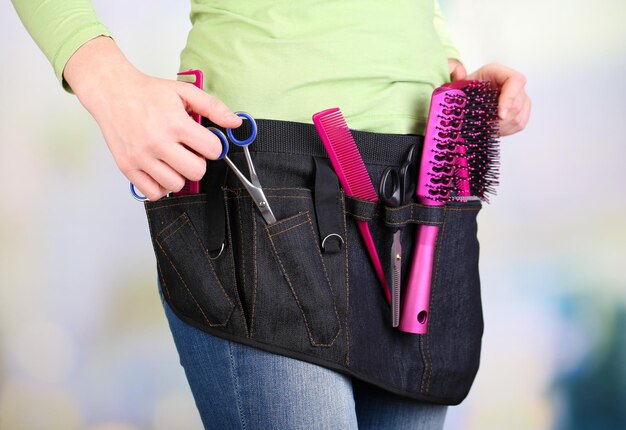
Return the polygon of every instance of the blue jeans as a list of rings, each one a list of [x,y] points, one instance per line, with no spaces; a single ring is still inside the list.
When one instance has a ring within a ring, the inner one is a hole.
[[[323,367],[257,349],[213,336],[185,323],[177,317],[165,301],[165,311],[177,349],[203,423],[206,429],[232,430],[239,429],[287,430],[296,429],[339,429],[343,430],[360,429],[420,429],[431,430],[443,428],[447,406],[423,403],[401,397]]]

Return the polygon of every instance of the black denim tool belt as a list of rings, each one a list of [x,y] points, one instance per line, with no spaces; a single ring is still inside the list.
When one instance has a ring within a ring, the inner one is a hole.
[[[208,161],[207,173],[201,184],[201,194],[166,198],[145,204],[164,298],[181,319],[211,334],[334,369],[406,397],[442,404],[459,404],[466,396],[478,371],[483,324],[478,267],[477,214],[481,207],[479,202],[451,202],[442,207],[433,208],[414,203],[396,209],[344,196],[313,125],[269,120],[258,120],[259,135],[249,148],[266,195],[278,222],[267,226],[250,197],[222,161]],[[440,225],[435,254],[428,335],[407,334],[391,327],[391,312],[359,234],[355,219],[368,221],[384,269],[389,267],[389,253],[394,229],[402,226],[403,278],[407,278],[417,223]],[[423,140],[418,136],[389,135],[357,131],[353,133],[375,188],[386,165],[399,167],[410,146]],[[246,173],[246,162],[237,147],[231,147],[231,159]]]

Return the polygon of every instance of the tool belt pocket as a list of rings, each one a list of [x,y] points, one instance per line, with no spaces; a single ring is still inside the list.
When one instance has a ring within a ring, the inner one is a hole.
[[[444,207],[444,216],[438,235],[433,272],[431,300],[431,317],[429,328],[434,336],[452,336],[453,332],[464,333],[468,340],[459,343],[457,353],[461,364],[475,353],[483,332],[483,320],[479,268],[479,244],[477,236],[477,216],[482,207],[481,201],[454,201],[448,202]],[[438,350],[436,346],[432,352],[436,354]]]
[[[403,249],[402,271],[403,279],[407,279],[411,263],[411,257],[416,238],[416,228],[419,224],[439,227],[437,237],[432,272],[431,294],[435,299],[442,294],[441,288],[452,290],[452,294],[445,300],[466,296],[464,300],[479,307],[467,307],[456,312],[443,312],[446,319],[461,318],[464,312],[473,312],[480,309],[480,285],[478,269],[479,251],[477,236],[477,215],[482,207],[481,201],[450,201],[442,206],[430,206],[417,203],[412,203],[395,208],[385,206],[380,202],[373,202],[351,197],[346,197],[347,212],[354,220],[365,221],[369,224],[382,264],[385,269],[389,266],[391,255],[386,251],[390,248],[394,231],[401,228],[401,238]]]
[[[479,245],[477,237],[477,216],[482,206],[479,201],[459,202],[452,201],[444,205],[444,220],[439,230],[434,258],[428,334],[422,341],[422,358],[424,366],[424,375],[420,389],[430,395],[440,397],[453,395],[459,397],[466,395],[479,368],[481,341],[484,328],[479,270]]]
[[[381,350],[392,351],[399,356],[414,357],[404,363],[410,386],[407,390],[426,396],[446,400],[465,397],[478,370],[483,323],[479,270],[479,246],[477,238],[477,216],[481,208],[480,201],[456,202],[452,201],[438,207],[413,203],[396,208],[385,207],[382,203],[346,197],[346,209],[352,218],[368,222],[384,269],[389,267],[392,238],[394,230],[401,227],[402,255],[402,278],[406,280],[410,271],[418,224],[439,226],[436,242],[432,272],[428,334],[420,335],[406,333],[390,328],[391,311],[382,294],[378,294],[379,323],[371,323],[361,330],[351,325],[351,343],[353,347],[351,362],[353,367],[375,373],[383,380],[393,380],[397,376],[390,372],[388,364],[384,359],[367,353],[367,337],[375,337]],[[351,290],[351,310],[365,309],[369,302],[368,315],[353,315],[356,320],[375,319],[370,300]],[[378,285],[373,272],[350,270],[351,283]],[[378,293],[381,287],[370,288],[370,293]],[[406,283],[401,294],[406,296]],[[352,254],[357,253],[352,246]]]
[[[263,188],[276,219],[275,223],[267,225],[249,194],[233,176],[227,176],[224,181],[211,179],[211,184],[200,194],[170,197],[145,204],[163,295],[177,315],[190,324],[214,334],[278,350],[283,349],[293,356],[300,354],[335,362],[343,362],[346,353],[347,285],[348,274],[345,213],[343,196],[337,184],[331,207],[316,204],[314,191],[306,185],[314,176],[315,167],[311,157],[288,158],[294,166],[306,165],[300,178],[284,178],[296,169],[281,170],[287,161],[277,161],[280,156],[265,154],[254,160],[264,171],[263,181],[270,184]],[[318,221],[319,210],[323,212],[322,219],[330,222],[332,232],[327,234],[326,224]],[[222,178],[212,164],[207,170],[208,174]],[[245,162],[240,154],[234,153],[232,159],[239,164]],[[289,187],[270,186],[276,184],[296,184]],[[280,172],[275,177],[269,172]]]
[[[208,203],[212,197],[207,194],[190,195],[165,198],[155,202],[146,202],[145,206],[158,267],[160,281],[164,296],[182,318],[200,323],[210,327],[223,328],[229,325],[238,301],[235,283],[233,253],[227,240],[217,249],[209,245],[209,233],[210,225]]]
[[[345,317],[346,252],[328,254],[323,252],[317,226],[317,219],[312,191],[305,188],[279,188],[263,187],[277,221],[270,225],[265,223],[245,189],[226,189],[228,218],[232,226],[237,278],[237,282],[249,328],[249,336],[257,341],[299,350],[304,353],[329,357],[336,356],[341,349],[342,321]]]

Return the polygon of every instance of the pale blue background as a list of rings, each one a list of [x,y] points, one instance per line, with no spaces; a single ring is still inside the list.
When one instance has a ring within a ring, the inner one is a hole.
[[[481,371],[466,402],[450,410],[447,429],[541,429],[626,428],[626,288],[626,226],[624,110],[626,58],[626,3],[621,0],[585,1],[454,0],[442,2],[452,32],[469,70],[494,60],[523,71],[529,79],[528,90],[534,102],[533,116],[526,132],[503,140],[500,194],[480,214],[481,265],[486,326]],[[153,256],[142,206],[129,197],[126,180],[117,170],[97,126],[75,98],[62,91],[48,63],[23,28],[9,2],[0,2],[0,59],[0,195],[0,429],[88,429],[92,430],[193,429],[202,428],[170,337],[156,291]],[[189,26],[187,2],[168,0],[128,2],[97,0],[94,6],[129,58],[146,73],[173,78]]]

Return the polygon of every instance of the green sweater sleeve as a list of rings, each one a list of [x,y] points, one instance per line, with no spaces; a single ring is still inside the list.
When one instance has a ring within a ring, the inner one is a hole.
[[[461,61],[461,57],[459,52],[454,44],[451,39],[447,26],[443,17],[441,9],[438,0],[434,0],[434,27],[445,50],[447,57]]]
[[[72,91],[63,78],[63,71],[68,60],[83,44],[100,35],[110,36],[108,29],[101,23],[94,10],[90,0],[12,0],[14,7],[27,30],[51,63],[57,77],[67,91]]]

